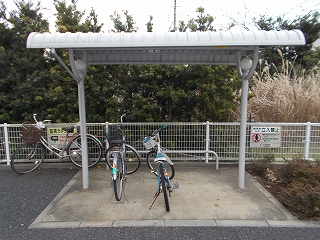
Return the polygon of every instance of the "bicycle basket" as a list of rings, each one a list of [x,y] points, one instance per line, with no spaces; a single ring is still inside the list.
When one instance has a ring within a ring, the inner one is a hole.
[[[42,134],[42,129],[39,129],[34,126],[35,125],[29,122],[25,122],[27,123],[23,123],[21,129],[21,137],[26,143],[33,144],[37,143],[40,139]]]
[[[111,145],[112,141],[118,140],[122,140],[123,138],[123,136],[119,133],[118,126],[116,125],[108,125],[107,131],[106,133],[106,137],[109,143],[110,143]]]
[[[154,139],[149,136],[145,138],[142,142],[144,146],[147,150],[154,148],[156,145],[156,141],[155,143]]]

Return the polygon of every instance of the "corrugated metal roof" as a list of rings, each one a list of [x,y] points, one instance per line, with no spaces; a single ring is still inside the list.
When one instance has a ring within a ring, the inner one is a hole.
[[[258,31],[230,30],[232,31],[208,32],[181,32],[153,33],[45,33],[32,33],[28,36],[27,43],[27,48],[51,48],[67,50],[73,49],[75,56],[83,59],[85,51],[88,58],[88,64],[94,65],[97,64],[225,64],[234,65],[236,62],[236,53],[240,53],[242,57],[253,53],[254,46],[262,47],[276,45],[305,45],[305,38],[303,34],[300,30],[266,31]]]

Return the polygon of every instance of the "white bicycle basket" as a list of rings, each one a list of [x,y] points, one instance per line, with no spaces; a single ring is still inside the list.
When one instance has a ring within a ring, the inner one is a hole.
[[[145,138],[142,142],[144,146],[147,150],[154,148],[156,146],[156,142],[149,136]]]

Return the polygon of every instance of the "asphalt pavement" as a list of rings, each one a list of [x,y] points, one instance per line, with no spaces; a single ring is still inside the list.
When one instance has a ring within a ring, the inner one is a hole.
[[[155,188],[152,184],[156,181],[144,165],[137,173],[128,176],[128,183],[125,191],[127,200],[120,203],[114,202],[109,177],[110,172],[102,167],[89,170],[90,187],[86,190],[82,189],[82,176],[80,170],[69,166],[50,165],[50,167],[43,167],[39,170],[25,175],[18,175],[3,163],[0,167],[0,196],[1,208],[0,219],[2,228],[0,235],[1,239],[118,239],[158,239],[162,238],[175,239],[319,239],[320,233],[320,222],[299,221],[287,211],[254,180],[250,175],[246,175],[246,189],[237,189],[237,176],[234,176],[236,169],[222,167],[217,171],[211,166],[192,167],[176,165],[177,174],[174,179],[179,183],[180,187],[172,195],[170,199],[171,212],[166,213],[162,198],[157,200],[154,206],[149,210]]]

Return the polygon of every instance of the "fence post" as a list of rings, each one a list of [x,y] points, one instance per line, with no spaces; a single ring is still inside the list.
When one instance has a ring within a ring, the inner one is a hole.
[[[310,146],[311,130],[311,122],[307,122],[306,134],[305,145],[305,150],[304,157],[305,159],[309,159]]]
[[[108,122],[104,123],[106,124],[106,129],[105,127],[106,131],[105,133],[106,139],[105,143],[106,142],[105,146],[106,150],[109,148],[109,143],[108,139],[109,133],[109,123]]]
[[[9,139],[9,137],[7,123],[4,123],[4,136],[5,140],[4,138],[5,143],[4,141],[5,147],[5,151],[7,163],[7,165],[10,165],[10,160],[11,162],[10,155]]]
[[[104,123],[106,124],[106,130],[105,134],[106,138],[105,145],[105,149],[106,151],[109,147],[109,143],[108,139],[109,133],[109,124],[108,122]],[[106,160],[105,158],[106,165],[106,169],[109,170],[109,167],[107,163],[107,156],[105,156]]]
[[[205,162],[208,163],[209,155],[209,151],[208,153],[210,146],[210,128],[209,121],[207,121],[206,124],[206,134],[205,138],[206,144]]]

